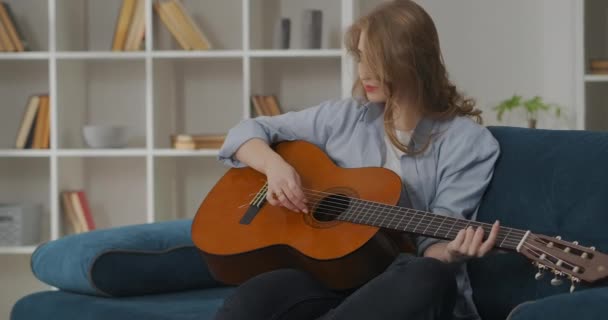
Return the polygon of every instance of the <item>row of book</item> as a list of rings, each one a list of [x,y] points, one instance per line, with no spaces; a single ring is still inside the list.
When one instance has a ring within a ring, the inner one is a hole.
[[[217,149],[221,147],[226,137],[226,134],[187,134],[174,134],[170,136],[171,144],[174,149],[186,150],[207,149]],[[256,113],[259,116],[274,116],[282,113],[281,108],[275,95],[251,95],[251,101]]]
[[[608,59],[592,59],[590,62],[590,73],[593,74],[608,74]]]
[[[213,47],[206,36],[182,4],[180,0],[157,0],[154,4],[155,11],[164,25],[165,25],[177,43],[185,50],[207,50]],[[141,49],[145,36],[145,0],[123,0],[119,15],[116,23],[112,46],[112,51],[136,51]]]
[[[282,113],[281,108],[275,95],[252,95],[251,99],[256,115],[261,116],[274,116],[278,115]]]
[[[28,51],[30,48],[25,40],[21,31],[16,22],[14,13],[6,2],[0,2],[0,51],[5,52],[17,52]]]
[[[15,146],[18,149],[48,149],[50,144],[50,100],[48,94],[43,94],[39,95],[31,95],[28,100],[24,113],[20,127],[17,134]]]
[[[141,49],[145,35],[145,0],[123,0],[120,12],[116,24],[112,47],[112,51],[136,51]]]
[[[64,216],[72,230],[72,233],[78,233],[90,231],[96,228],[94,219],[90,209],[89,203],[86,194],[83,190],[73,190],[69,191],[65,191],[61,192],[61,196],[63,208]]]
[[[186,150],[207,149],[217,149],[221,147],[225,139],[226,135],[220,134],[175,134],[171,136],[171,144],[174,149]]]
[[[205,50],[212,49],[212,46],[207,37],[188,12],[179,0],[159,0],[154,3],[154,8],[163,23],[172,35],[177,43],[185,50]]]

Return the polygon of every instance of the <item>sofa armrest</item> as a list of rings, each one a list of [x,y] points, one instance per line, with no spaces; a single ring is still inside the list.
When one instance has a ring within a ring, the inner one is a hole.
[[[534,301],[523,303],[514,308],[507,319],[510,320],[532,320],[541,319],[564,320],[589,320],[604,319],[608,317],[608,287],[601,287],[570,293],[559,294]]]
[[[32,255],[31,264],[32,271],[39,280],[63,290],[85,294],[105,296],[127,296],[159,293],[220,286],[220,283],[213,279],[207,268],[202,256],[191,240],[190,232],[192,220],[188,219],[165,222],[127,226],[93,231],[69,236],[40,245]]]

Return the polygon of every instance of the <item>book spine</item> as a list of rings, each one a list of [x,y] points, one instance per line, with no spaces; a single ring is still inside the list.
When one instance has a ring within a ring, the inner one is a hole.
[[[24,34],[20,26],[17,22],[15,15],[11,8],[9,4],[5,3],[3,3],[5,9],[10,19],[13,23],[13,25],[20,41],[23,47],[24,51],[30,51],[31,49],[29,42],[25,39]]]
[[[3,2],[0,2],[0,19],[3,23],[7,31],[11,41],[14,46],[16,51],[20,52],[24,51],[24,47],[21,41],[16,28],[15,23],[8,11],[7,8],[8,5]]]
[[[86,195],[83,191],[78,191],[77,193],[82,207],[85,218],[87,224],[88,230],[93,230],[96,228],[95,224],[89,205]]]
[[[321,10],[311,9],[304,11],[303,26],[303,49],[321,49],[322,45],[322,22],[323,14]]]
[[[290,38],[291,20],[288,18],[282,18],[277,21],[274,31],[273,46],[274,49],[289,49],[290,45]]]

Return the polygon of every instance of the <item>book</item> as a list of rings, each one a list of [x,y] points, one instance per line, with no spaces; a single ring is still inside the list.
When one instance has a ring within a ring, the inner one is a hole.
[[[273,116],[280,115],[282,112],[281,108],[275,95],[252,95],[251,99],[256,113],[259,116]]]
[[[120,51],[124,50],[127,37],[127,35],[129,32],[129,26],[134,14],[137,0],[123,0],[121,8],[116,24],[112,47],[112,51]]]
[[[39,105],[39,97],[36,95],[32,95],[28,100],[27,106],[26,106],[20,128],[19,129],[17,135],[15,146],[18,149],[25,149],[28,138],[31,132],[33,132],[34,123]]]
[[[179,0],[169,0],[165,5],[169,8],[169,12],[175,17],[179,24],[181,30],[185,33],[189,43],[194,49],[201,50],[207,50],[213,48],[205,35]]]
[[[261,96],[256,95],[252,95],[251,98],[252,103],[256,114],[258,116],[264,116],[268,115],[267,111],[264,108],[263,102],[260,100]]]
[[[30,51],[31,49],[28,42],[26,40],[22,31],[10,6],[10,5],[4,2],[0,2],[0,11],[4,9],[15,32],[19,42],[21,43],[21,47],[16,44],[18,51],[22,48],[23,49],[19,51]]]
[[[154,8],[161,21],[167,28],[181,48],[185,50],[190,50],[193,48],[189,44],[185,36],[184,32],[179,29],[179,26],[175,16],[170,13],[169,9],[165,5],[161,5],[161,2],[158,1],[154,3]]]
[[[264,97],[264,102],[265,100],[266,107],[269,113],[269,115],[273,116],[280,115],[282,112],[277,99],[276,96],[272,95],[268,95]]]
[[[322,45],[322,27],[323,13],[321,10],[313,9],[309,9],[304,11],[303,24],[303,37],[302,37],[304,49],[321,49]]]
[[[10,38],[7,28],[5,26],[3,19],[0,19],[0,42],[2,43],[3,51],[11,52],[16,51],[16,49]]]
[[[37,117],[35,126],[34,137],[32,148],[37,149],[42,149],[47,143],[44,141],[45,137],[48,137],[46,132],[49,128],[48,122],[49,120],[49,102],[48,95],[40,95],[39,98],[39,105]]]
[[[222,146],[226,136],[225,134],[175,134],[171,136],[171,143],[174,149],[186,149],[190,150],[199,149],[216,149]]]
[[[63,208],[63,212],[66,219],[71,227],[73,233],[80,233],[84,231],[83,227],[80,223],[79,219],[75,210],[72,204],[71,192],[64,191],[61,194]]]
[[[96,229],[95,222],[93,218],[85,192],[81,190],[75,192],[75,193],[77,195],[78,201],[79,208],[83,210],[83,212],[87,226],[87,230],[94,230]]]
[[[129,51],[135,51],[140,50],[145,34],[145,0],[136,0],[135,8],[129,29],[124,47],[124,50]]]

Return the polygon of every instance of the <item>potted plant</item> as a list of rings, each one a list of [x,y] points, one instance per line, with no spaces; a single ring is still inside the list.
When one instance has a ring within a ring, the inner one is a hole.
[[[502,117],[505,112],[521,107],[525,108],[529,128],[536,128],[539,111],[548,111],[553,109],[555,112],[555,116],[559,118],[561,114],[561,108],[557,105],[545,103],[539,95],[527,100],[523,100],[523,97],[519,95],[513,95],[512,97],[503,101],[498,105],[493,108],[493,110],[497,111],[497,117],[498,121],[502,121]]]

